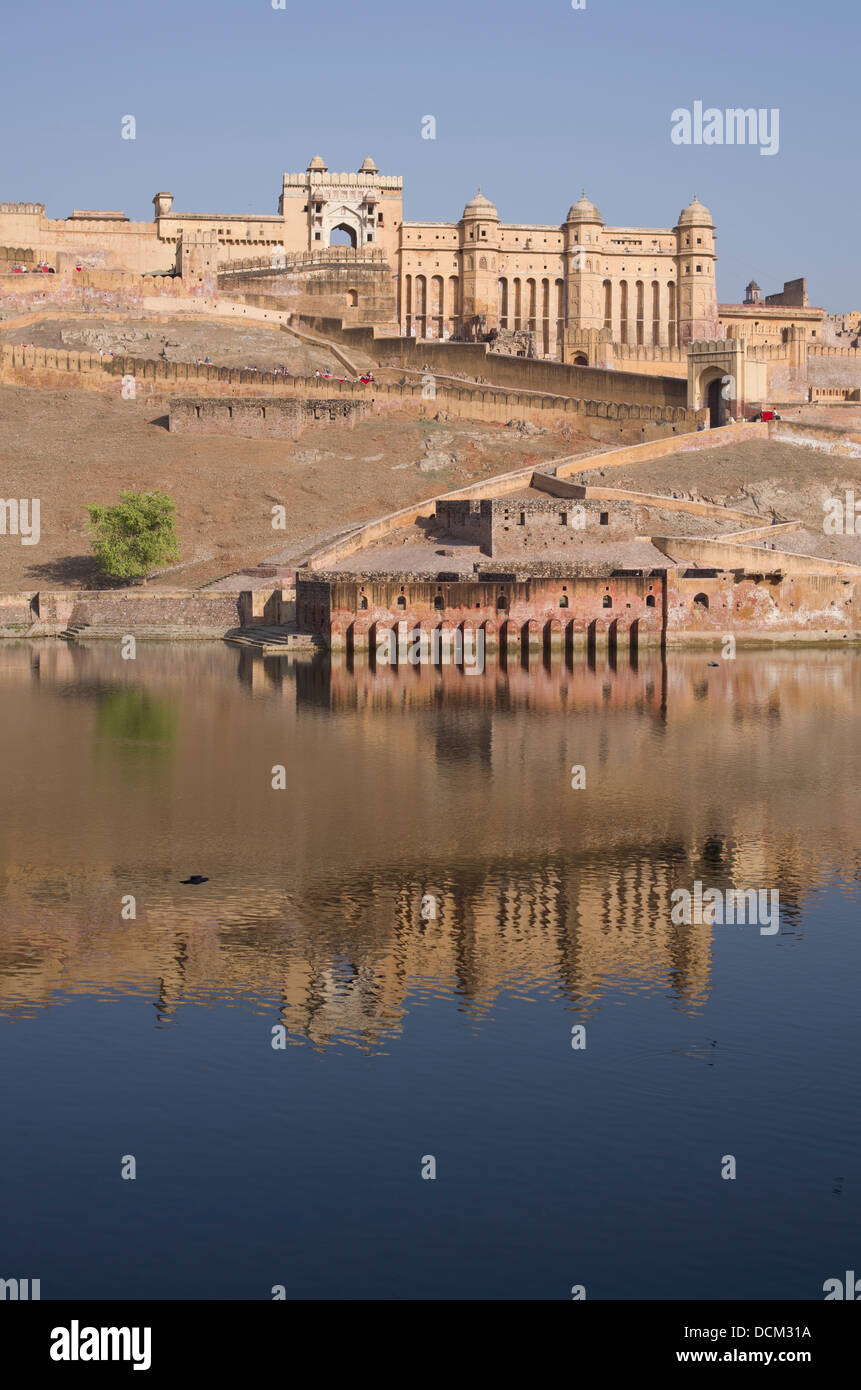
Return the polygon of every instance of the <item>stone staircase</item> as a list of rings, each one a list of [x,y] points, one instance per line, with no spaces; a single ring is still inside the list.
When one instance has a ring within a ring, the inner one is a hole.
[[[282,655],[303,654],[327,650],[326,643],[320,635],[300,631],[290,624],[285,626],[264,626],[233,629],[225,635],[224,640],[233,645],[248,647],[262,652],[263,655]]]
[[[71,623],[58,635],[63,639],[71,641],[76,641],[82,632],[86,630],[89,624],[85,623]]]

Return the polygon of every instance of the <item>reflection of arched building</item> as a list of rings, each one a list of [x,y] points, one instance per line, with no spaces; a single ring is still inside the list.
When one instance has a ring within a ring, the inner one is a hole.
[[[103,643],[71,648],[46,645],[0,652],[0,681],[7,717],[0,735],[4,773],[17,801],[0,851],[0,1010],[13,1017],[50,1006],[63,994],[127,992],[155,1002],[162,1022],[182,1022],[182,1005],[249,1001],[268,1025],[282,1017],[294,1037],[378,1047],[406,1026],[413,1000],[427,992],[487,1019],[501,997],[556,997],[582,1017],[637,992],[695,1011],[709,994],[718,929],[673,927],[669,919],[671,891],[692,882],[775,887],[787,912],[803,913],[809,893],[834,873],[848,883],[856,871],[857,776],[830,731],[858,714],[861,671],[849,653],[743,655],[711,672],[697,655],[643,658],[638,668],[553,664],[483,674],[401,670],[380,676],[323,662],[260,661],[261,680],[247,678],[248,653],[215,645],[194,653],[156,643],[134,664]],[[132,700],[129,719],[103,718],[103,692],[145,694],[143,725]],[[288,791],[273,792],[268,772],[277,758],[288,768]],[[121,920],[120,901],[130,891],[138,899],[136,920]],[[585,790],[570,786],[573,762],[587,770]],[[199,889],[180,884],[194,870],[212,875]],[[744,798],[727,799],[726,785],[744,786]],[[421,914],[427,895],[436,898],[436,915]],[[153,739],[164,747],[160,760],[148,757]]]

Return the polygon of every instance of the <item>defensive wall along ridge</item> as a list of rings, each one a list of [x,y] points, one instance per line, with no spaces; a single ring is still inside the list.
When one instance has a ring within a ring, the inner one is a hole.
[[[577,454],[546,461],[539,469],[531,466],[468,485],[463,488],[430,497],[422,501],[351,529],[341,537],[312,554],[307,561],[308,569],[324,569],[380,540],[397,530],[433,513],[437,502],[499,497],[531,485],[550,491],[555,479],[563,480],[596,466],[603,468],[622,467],[632,463],[649,461],[684,451],[714,448],[743,439],[768,438],[769,424],[761,422],[731,426],[653,441],[591,455]],[[747,514],[716,508],[719,515],[747,519]],[[631,500],[645,498],[646,494],[631,493]],[[681,510],[688,505],[678,498]],[[663,505],[677,499],[661,499]],[[593,495],[603,495],[598,488]],[[699,508],[706,504],[696,503],[694,507]]]
[[[771,573],[777,570],[786,575],[846,577],[852,579],[861,579],[861,566],[849,563],[742,543],[737,537],[700,538],[669,536],[652,536],[650,542],[676,564],[725,570],[745,569],[752,572]],[[762,528],[770,531],[778,528]]]
[[[51,305],[72,313],[76,307],[89,311],[126,309],[144,313],[183,314],[272,325],[285,329],[301,340],[325,348],[336,356],[353,376],[359,374],[347,350],[351,347],[365,353],[380,365],[398,366],[480,379],[481,383],[507,389],[542,392],[554,396],[681,408],[687,405],[687,381],[678,378],[571,365],[546,359],[527,359],[490,352],[489,344],[426,340],[383,334],[376,328],[345,327],[340,319],[295,314],[291,308],[280,308],[264,296],[242,296],[231,299],[215,294],[184,292],[180,278],[155,281],[152,277],[129,277],[118,273],[89,271],[67,284],[46,285],[42,276],[34,277],[34,283],[0,295],[0,305],[19,309],[21,314]],[[15,318],[5,320],[8,327],[15,323]]]
[[[679,433],[695,430],[705,413],[680,408],[524,393],[467,383],[441,385],[429,401],[421,384],[376,382],[370,387],[355,382],[316,378],[286,378],[281,374],[199,364],[124,357],[103,358],[91,353],[4,344],[0,345],[0,383],[53,389],[120,390],[122,378],[135,380],[135,391],[155,396],[186,390],[194,396],[340,398],[366,400],[375,413],[396,410],[423,417],[440,409],[457,418],[505,425],[514,417],[553,428],[566,422],[599,441]],[[242,434],[240,423],[253,417],[238,414],[234,424],[226,410],[208,412],[214,432]]]
[[[19,308],[20,314],[5,323],[24,325],[27,309],[52,303],[58,312],[114,312],[119,310],[165,317],[203,316],[222,322],[242,320],[288,331],[299,341],[325,349],[353,376],[360,374],[351,353],[362,352],[381,367],[445,381],[562,398],[623,403],[629,406],[698,409],[706,407],[705,388],[717,376],[735,383],[737,393],[711,421],[722,424],[724,415],[751,417],[762,402],[785,404],[812,399],[854,400],[861,389],[861,350],[811,343],[793,329],[782,343],[758,343],[739,338],[676,347],[604,342],[606,331],[580,330],[584,350],[572,362],[515,356],[493,350],[491,343],[404,337],[378,327],[349,324],[341,317],[299,310],[284,296],[251,294],[219,295],[212,275],[185,283],[181,277],[139,276],[119,272],[88,270],[77,276],[23,277],[10,289],[11,276],[0,276],[0,308]],[[494,420],[484,401],[478,419]]]

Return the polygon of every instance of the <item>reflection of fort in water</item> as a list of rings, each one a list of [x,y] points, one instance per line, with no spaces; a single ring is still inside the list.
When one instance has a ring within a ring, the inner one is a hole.
[[[790,928],[814,887],[856,872],[857,770],[834,745],[833,720],[846,721],[857,706],[861,662],[848,653],[748,655],[710,670],[704,657],[650,655],[638,661],[489,665],[484,673],[409,667],[374,672],[367,664],[280,661],[217,646],[144,648],[137,665],[106,646],[47,645],[0,652],[0,684],[23,732],[44,740],[61,713],[71,723],[57,740],[54,796],[26,773],[27,740],[5,736],[4,757],[14,814],[1,859],[0,1008],[12,1017],[49,1005],[59,991],[149,995],[166,1021],[183,1002],[251,1001],[268,1019],[318,1043],[343,1039],[372,1046],[399,1029],[414,997],[450,999],[480,1016],[504,993],[550,992],[580,1016],[592,1015],[608,992],[669,992],[679,1008],[697,1009],[708,995],[714,929],[669,924],[671,889],[692,881],[776,886]],[[264,775],[280,745],[291,783],[276,813]],[[590,794],[572,791],[566,778],[574,761],[587,766]],[[139,920],[119,923],[118,900],[137,888]],[[191,894],[176,881],[202,865],[212,882]],[[197,817],[173,813],[191,786]],[[90,805],[96,790],[103,804],[75,822],[75,802]],[[422,920],[422,897],[436,897],[437,917]],[[168,819],[163,842],[152,841],[157,816]]]

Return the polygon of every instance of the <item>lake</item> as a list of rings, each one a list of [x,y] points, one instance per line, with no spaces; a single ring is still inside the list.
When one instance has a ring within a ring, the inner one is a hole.
[[[295,1299],[570,1299],[576,1286],[590,1299],[821,1299],[824,1280],[858,1266],[859,789],[861,782],[861,652],[818,648],[744,651],[714,667],[697,651],[513,663],[490,659],[484,672],[269,658],[218,643],[138,643],[136,660],[123,660],[118,643],[6,642],[0,645],[3,826],[0,830],[0,1047],[2,1054],[0,1278],[40,1278],[42,1298],[270,1299],[276,1286]],[[673,921],[674,892],[765,890],[780,897],[773,931],[756,922]]]

